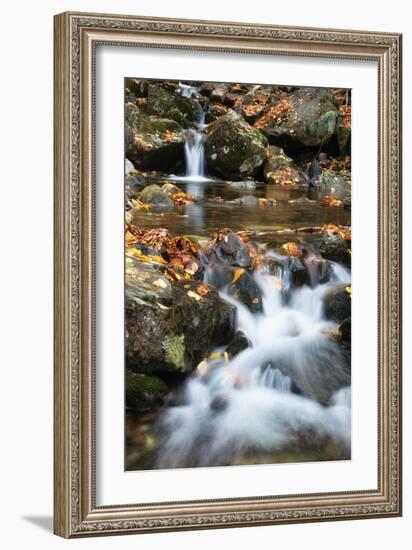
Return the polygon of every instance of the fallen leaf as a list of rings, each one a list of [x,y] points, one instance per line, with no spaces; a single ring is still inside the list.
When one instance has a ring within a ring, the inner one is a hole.
[[[281,250],[290,256],[299,256],[303,253],[301,249],[297,244],[292,242],[287,242],[289,243],[285,243],[281,246]]]
[[[196,370],[201,376],[205,376],[207,373],[209,368],[206,360],[204,360],[200,363],[199,363],[196,369]]]
[[[168,285],[167,284],[164,280],[159,278],[151,284],[154,286],[160,288],[167,288]]]
[[[345,288],[346,292],[350,295],[351,298],[352,290],[350,285],[346,287]]]
[[[242,276],[245,271],[245,269],[243,268],[239,268],[241,269],[236,270],[233,277],[232,282],[232,283],[236,283],[241,276]]]
[[[202,296],[208,294],[210,291],[210,289],[207,284],[203,283],[197,287],[197,293]]]
[[[157,305],[158,305],[160,309],[164,310],[168,310],[171,308],[166,306],[165,306],[162,304],[158,302],[157,301]]]
[[[202,300],[201,296],[195,292],[190,290],[190,291],[187,292],[187,295],[191,298],[196,299],[194,300],[198,301]]]
[[[343,202],[342,200],[334,198],[329,196],[325,196],[322,200],[320,204],[323,206],[327,206],[338,207],[342,206]]]

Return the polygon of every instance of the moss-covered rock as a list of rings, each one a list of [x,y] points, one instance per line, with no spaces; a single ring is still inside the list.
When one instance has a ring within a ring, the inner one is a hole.
[[[265,159],[265,150],[268,143],[265,137],[257,130],[253,128],[237,113],[232,111],[209,124],[206,129],[205,154],[209,169],[224,178],[238,180],[255,174],[262,165]]]
[[[143,170],[159,170],[172,172],[178,169],[184,162],[184,148],[185,140],[182,127],[176,121],[155,116],[149,116],[136,107],[128,105],[126,112],[126,155],[134,164],[136,168]]]
[[[332,90],[324,88],[307,88],[301,87],[280,99],[275,105],[270,106],[256,122],[255,127],[259,128],[268,138],[271,144],[283,147],[304,146],[309,147],[327,143],[335,133],[338,116],[338,110]]]
[[[153,210],[158,211],[164,211],[173,209],[174,205],[173,201],[171,199],[167,193],[163,191],[161,187],[155,184],[151,184],[143,189],[140,194],[140,199],[142,202],[151,206]]]
[[[168,388],[164,381],[156,376],[137,373],[126,369],[125,384],[125,398],[127,407],[136,410],[142,411],[149,410],[162,404],[164,398],[168,392]]]
[[[178,373],[191,372],[203,358],[208,356],[214,346],[228,344],[233,336],[236,310],[233,306],[221,300],[216,290],[210,287],[207,293],[202,295],[197,292],[200,283],[192,280],[184,280],[171,284],[167,278],[148,264],[144,264],[135,257],[127,256],[126,261],[126,359],[128,368],[136,372],[146,373],[166,371]]]
[[[182,192],[182,190],[177,186],[172,183],[168,182],[164,184],[163,184],[161,188],[161,190],[169,196],[169,197]]]

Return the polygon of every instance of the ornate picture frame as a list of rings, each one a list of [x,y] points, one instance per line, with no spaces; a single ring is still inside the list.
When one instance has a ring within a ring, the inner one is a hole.
[[[401,512],[401,218],[401,34],[326,29],[300,28],[238,23],[165,19],[130,16],[80,13],[63,13],[55,17],[54,41],[55,57],[55,162],[54,170],[55,248],[54,455],[54,532],[66,538],[94,535],[155,532],[332,520],[398,516]],[[95,50],[101,44],[116,46],[163,48],[292,56],[375,61],[378,65],[378,328],[378,488],[374,489],[312,494],[282,495],[142,503],[136,494],[136,505],[98,505],[96,499],[96,334],[96,304],[95,281],[96,271],[95,196],[97,192],[95,162]]]

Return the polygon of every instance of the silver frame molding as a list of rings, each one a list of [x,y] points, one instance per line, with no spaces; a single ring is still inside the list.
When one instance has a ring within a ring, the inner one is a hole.
[[[396,516],[401,514],[401,156],[401,34],[324,29],[283,27],[251,24],[78,13],[63,13],[55,17],[54,47],[55,51],[55,167],[55,262],[54,473],[54,533],[64,537],[153,532]],[[103,44],[230,52],[373,60],[378,63],[379,117],[378,159],[379,203],[378,209],[379,343],[378,387],[379,391],[378,490],[284,496],[234,498],[230,499],[109,506],[96,506],[95,453],[95,283],[95,256],[94,207],[95,187],[94,80],[95,47]]]

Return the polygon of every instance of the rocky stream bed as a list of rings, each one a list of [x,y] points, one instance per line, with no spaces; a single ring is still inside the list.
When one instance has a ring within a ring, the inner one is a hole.
[[[126,469],[168,468],[350,459],[351,309],[351,232],[350,93],[344,90],[234,84],[159,82],[131,79],[126,80],[125,257],[125,339]]]

